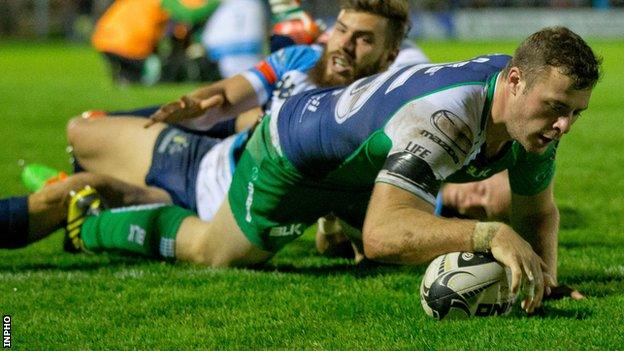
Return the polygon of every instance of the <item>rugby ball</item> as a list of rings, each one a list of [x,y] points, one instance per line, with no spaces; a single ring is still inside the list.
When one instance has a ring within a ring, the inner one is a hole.
[[[431,262],[426,271],[420,287],[420,297],[422,306],[428,315],[439,320],[466,318],[476,316],[506,315],[510,312],[515,301],[515,297],[511,291],[511,279],[510,270],[499,263],[490,255],[467,252],[452,252],[438,257]]]

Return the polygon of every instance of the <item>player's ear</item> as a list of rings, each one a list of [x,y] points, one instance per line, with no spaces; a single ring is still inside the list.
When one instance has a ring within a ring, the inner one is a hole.
[[[384,70],[389,68],[390,65],[394,62],[398,55],[400,49],[396,48],[391,50],[387,53],[386,61],[385,64],[383,68]]]
[[[397,57],[399,52],[399,48],[394,48],[389,52],[388,61],[390,62],[394,62],[394,61]]]
[[[519,68],[514,66],[510,68],[505,78],[507,83],[510,88],[511,93],[514,95],[519,92],[522,92],[521,86],[523,85],[522,74],[522,73]]]

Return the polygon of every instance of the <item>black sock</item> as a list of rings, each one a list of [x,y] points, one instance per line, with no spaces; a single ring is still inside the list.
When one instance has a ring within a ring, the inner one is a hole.
[[[27,195],[22,197],[14,197],[0,200],[0,248],[17,248],[25,246],[28,244],[28,230],[29,226],[28,203],[28,199]]]

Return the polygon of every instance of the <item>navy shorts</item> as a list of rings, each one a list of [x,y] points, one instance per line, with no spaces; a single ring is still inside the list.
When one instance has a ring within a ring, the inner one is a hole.
[[[158,137],[153,152],[152,163],[145,180],[147,185],[161,188],[168,192],[172,198],[173,203],[197,213],[196,192],[196,186],[197,176],[201,160],[208,151],[222,140],[187,132],[175,127],[170,126],[163,130]]]

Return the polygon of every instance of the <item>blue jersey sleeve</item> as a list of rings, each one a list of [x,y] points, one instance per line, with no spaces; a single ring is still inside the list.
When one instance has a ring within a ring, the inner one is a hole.
[[[322,49],[317,46],[295,45],[279,50],[269,56],[254,67],[243,74],[250,82],[254,88],[258,97],[260,105],[264,105],[269,99],[278,82],[287,72],[296,70],[297,71],[306,72],[315,65],[322,53]]]

